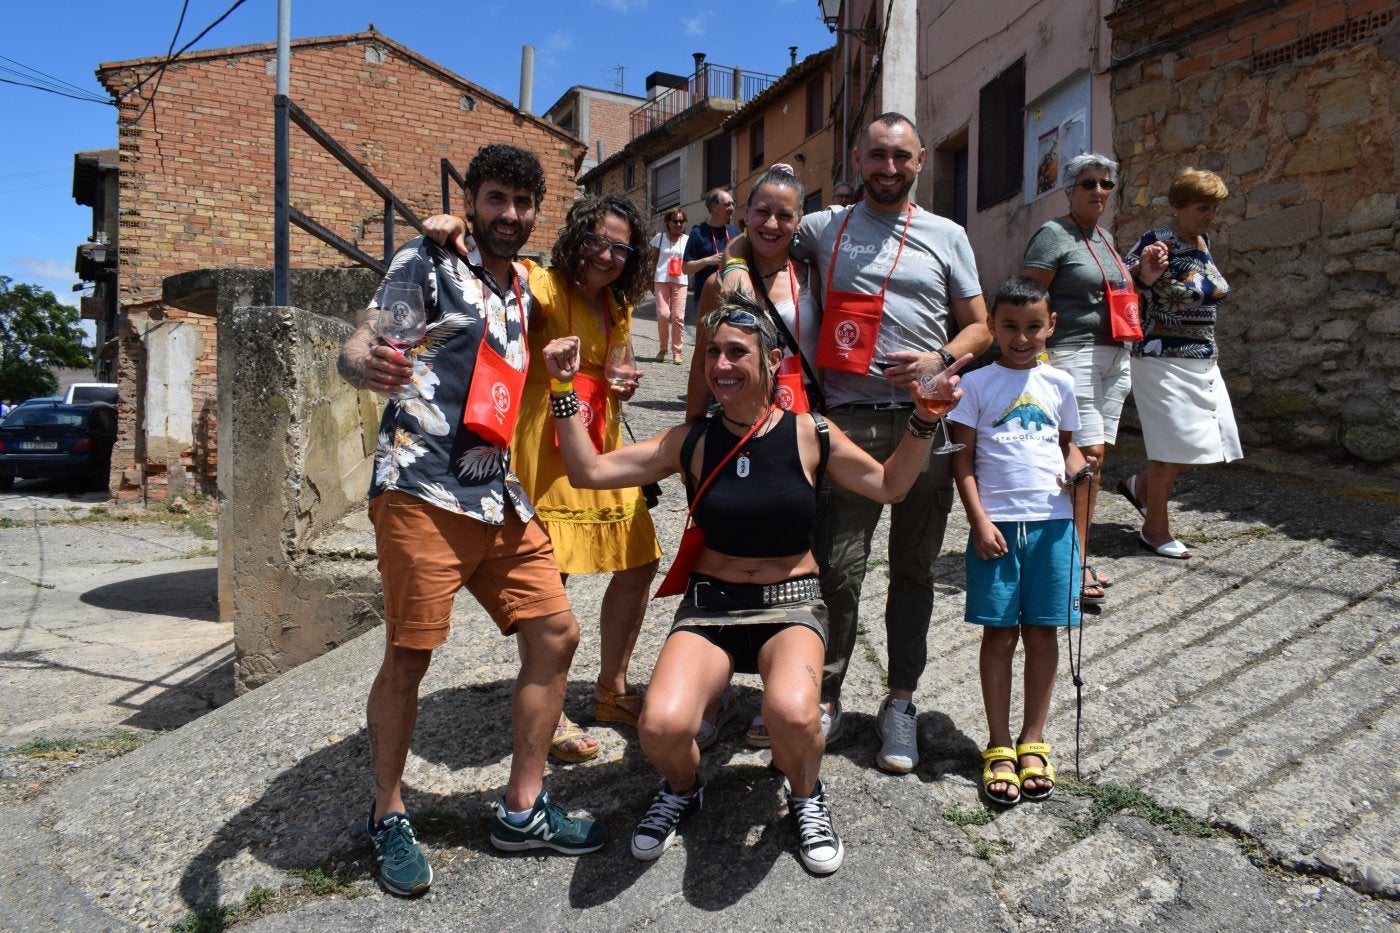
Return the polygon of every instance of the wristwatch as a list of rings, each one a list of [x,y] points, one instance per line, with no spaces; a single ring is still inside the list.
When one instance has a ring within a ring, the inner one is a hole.
[[[956,358],[945,348],[939,348],[933,352],[935,352],[939,355],[946,367],[950,367],[956,362]]]

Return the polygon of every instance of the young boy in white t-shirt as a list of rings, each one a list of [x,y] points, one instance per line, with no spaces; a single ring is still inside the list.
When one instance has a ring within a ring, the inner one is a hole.
[[[983,754],[982,793],[992,802],[1004,805],[1050,797],[1056,777],[1043,736],[1058,662],[1058,627],[1079,625],[1078,568],[1081,562],[1073,518],[1077,504],[1069,487],[1084,475],[1086,459],[1070,438],[1079,425],[1072,377],[1039,361],[1056,323],[1045,288],[1033,279],[1015,275],[999,289],[988,320],[1002,356],[996,363],[962,376],[962,398],[947,418],[953,425],[953,440],[966,446],[952,455],[954,476],[971,527],[967,552],[966,621],[985,626],[978,665],[991,742]],[[1012,664],[1018,637],[1025,647],[1024,713],[1020,733],[1013,746],[1010,728]]]

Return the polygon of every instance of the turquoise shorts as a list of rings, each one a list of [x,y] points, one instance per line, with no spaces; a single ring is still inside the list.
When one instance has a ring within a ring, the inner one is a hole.
[[[965,621],[985,626],[1010,627],[1019,625],[1074,626],[1080,623],[1079,588],[1073,585],[1079,578],[1078,539],[1071,519],[1056,519],[1030,522],[994,522],[1008,545],[1008,553],[997,559],[984,560],[976,555],[970,535],[966,553],[966,588]]]

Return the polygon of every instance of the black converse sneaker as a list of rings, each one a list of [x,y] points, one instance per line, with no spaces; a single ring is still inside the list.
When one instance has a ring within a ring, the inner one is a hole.
[[[632,836],[631,851],[637,860],[649,861],[658,858],[674,840],[677,827],[683,819],[702,808],[703,802],[703,784],[699,782],[689,793],[675,794],[664,780],[646,814],[639,822]]]
[[[819,780],[815,783],[810,798],[796,798],[789,792],[787,797],[789,808],[796,821],[799,835],[799,852],[803,863],[810,872],[823,875],[833,873],[841,866],[844,855],[843,846],[834,829],[829,806],[825,798],[823,783]]]

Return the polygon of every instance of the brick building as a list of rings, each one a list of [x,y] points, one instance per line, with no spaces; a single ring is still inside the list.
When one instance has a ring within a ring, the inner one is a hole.
[[[585,174],[609,156],[621,150],[630,140],[630,113],[645,102],[645,98],[579,85],[575,85],[567,90],[545,113],[545,118],[586,142],[588,148],[580,168],[580,174]]]
[[[216,344],[214,319],[167,306],[161,301],[163,279],[188,270],[221,267],[271,267],[273,246],[273,97],[275,89],[275,45],[271,43],[189,53],[123,100],[119,108],[118,199],[115,336],[105,351],[121,386],[120,435],[113,457],[112,491],[120,499],[159,499],[182,492],[215,493]],[[446,157],[462,172],[477,149],[487,142],[509,141],[538,153],[546,171],[548,192],[529,249],[542,252],[552,241],[575,194],[574,180],[585,148],[579,139],[372,30],[292,42],[291,98],[422,218],[441,210],[440,159]],[[294,126],[291,139],[292,205],[373,255],[381,251],[383,202]],[[97,78],[117,98],[157,72],[163,56],[100,65]],[[343,256],[295,228],[291,240],[294,267],[346,266]],[[315,310],[317,296],[293,294],[293,303]]]
[[[1391,0],[1298,0],[1269,4],[1230,0],[1159,0],[1121,3],[1107,21],[1113,36],[1115,146],[1124,168],[1116,231],[1121,244],[1171,217],[1164,197],[1174,172],[1190,164],[1220,173],[1232,193],[1220,209],[1211,247],[1233,290],[1220,322],[1221,367],[1231,390],[1244,442],[1349,455],[1397,471],[1400,463],[1400,258],[1397,254],[1400,186],[1400,5]]]

